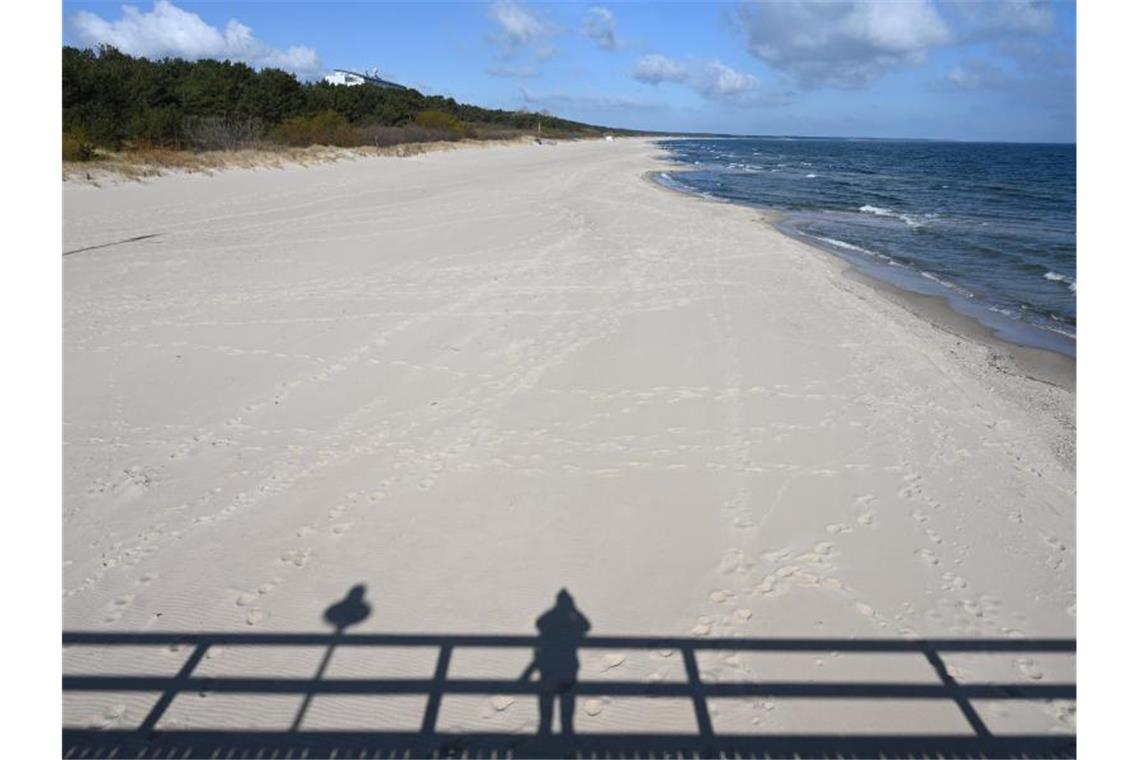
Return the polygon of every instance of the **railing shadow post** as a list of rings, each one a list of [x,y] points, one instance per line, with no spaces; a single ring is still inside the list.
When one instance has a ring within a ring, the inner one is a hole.
[[[171,681],[170,685],[162,694],[140,725],[138,731],[143,734],[153,731],[159,720],[181,690],[181,684],[190,677],[192,673],[204,657],[210,645],[206,640],[197,644],[186,661]]]
[[[683,646],[682,652],[694,707],[699,734],[702,738],[712,740],[713,730],[705,693],[700,677],[699,670],[694,651],[690,646]]]
[[[953,698],[959,709],[978,737],[988,738],[992,736],[987,727],[966,696],[960,693],[958,683],[949,673],[943,661],[936,651],[930,647],[924,647],[923,652],[927,660],[938,675],[941,681]]]
[[[452,644],[441,644],[430,693],[420,731],[423,735],[434,733],[445,685],[447,671],[452,651]]]

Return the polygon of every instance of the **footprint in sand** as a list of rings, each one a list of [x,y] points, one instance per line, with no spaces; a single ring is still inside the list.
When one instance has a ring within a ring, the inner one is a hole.
[[[1043,678],[1043,674],[1033,659],[1027,658],[1019,658],[1016,662],[1018,668],[1024,676],[1033,680],[1039,680]]]
[[[592,717],[600,715],[604,708],[604,701],[601,699],[589,699],[584,703],[583,708],[586,714]]]
[[[108,705],[104,710],[101,717],[101,724],[103,728],[110,728],[123,721],[127,718],[128,713],[128,709],[126,705],[120,703],[118,704]]]
[[[255,592],[246,591],[240,594],[235,601],[235,606],[244,607],[248,606],[258,599],[261,596]]]
[[[826,531],[830,534],[834,535],[852,532],[852,528],[844,523],[833,523],[826,526]]]
[[[752,617],[752,610],[745,608],[739,608],[734,611],[734,615],[739,622],[748,622]]]
[[[726,575],[738,572],[745,572],[751,568],[753,564],[744,552],[738,549],[733,549],[724,555],[721,560],[719,566],[719,571]]]
[[[712,622],[710,618],[706,617],[700,617],[697,624],[695,624],[691,630],[691,633],[695,636],[708,636],[712,630]]]
[[[713,590],[708,596],[709,601],[719,604],[725,603],[731,600],[735,595],[733,592],[725,590]]]
[[[263,624],[269,619],[269,612],[262,608],[252,608],[247,611],[246,618],[247,625],[256,626]]]
[[[942,544],[942,537],[937,532],[932,529],[926,529],[925,533],[930,541],[936,544]]]
[[[254,591],[244,591],[239,594],[235,601],[235,605],[241,607],[247,607],[261,597],[267,594],[274,589],[281,579],[276,577],[273,582],[264,583],[259,585]]]
[[[915,551],[915,554],[926,564],[930,566],[934,566],[939,564],[940,560],[938,556],[928,549],[923,548]]]
[[[281,556],[280,561],[287,564],[291,564],[297,567],[304,567],[307,563],[311,555],[310,550],[291,550],[284,552]]]
[[[1053,702],[1046,705],[1045,710],[1052,715],[1058,724],[1066,729],[1076,729],[1076,724],[1077,708],[1075,704],[1070,702]]]
[[[134,594],[124,594],[114,598],[107,606],[107,611],[104,618],[105,622],[109,623],[118,621],[122,616],[128,606],[130,605],[134,598]]]
[[[967,582],[961,577],[950,572],[946,572],[941,576],[944,582],[942,588],[942,589],[947,591],[954,590],[963,590],[967,588]]]
[[[793,577],[796,579],[798,586],[805,587],[811,587],[818,586],[820,582],[820,577],[816,574],[800,570],[795,573]]]
[[[960,604],[963,611],[972,616],[978,618],[985,618],[985,612],[979,603],[969,599],[964,599]]]
[[[347,523],[342,523],[332,526],[331,533],[335,535],[343,535],[351,528],[352,524],[351,522],[345,522]]]
[[[620,667],[624,663],[625,659],[624,655],[618,654],[607,654],[602,658],[601,667],[601,672],[605,672],[612,669]]]
[[[857,516],[856,520],[861,526],[868,527],[872,526],[875,522],[876,512],[873,510],[867,510]]]
[[[514,704],[515,700],[511,697],[503,695],[497,695],[490,698],[489,703],[492,708],[497,712],[503,712],[510,708]]]

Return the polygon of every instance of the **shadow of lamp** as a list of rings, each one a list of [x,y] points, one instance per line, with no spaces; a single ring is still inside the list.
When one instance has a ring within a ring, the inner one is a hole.
[[[357,584],[350,589],[346,596],[326,609],[324,618],[334,629],[333,639],[327,649],[313,680],[314,684],[321,680],[330,661],[340,635],[349,627],[360,623],[368,617],[371,611],[370,605],[364,601],[365,588],[364,584]],[[313,694],[312,690],[306,694],[290,728],[294,732],[298,731],[311,702]]]

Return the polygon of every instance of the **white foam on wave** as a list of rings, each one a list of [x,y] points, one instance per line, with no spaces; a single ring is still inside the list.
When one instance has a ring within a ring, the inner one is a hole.
[[[833,247],[856,252],[886,261],[892,261],[889,256],[849,243],[845,241],[823,236],[812,236],[813,238]]]
[[[926,271],[920,271],[922,277],[933,281],[944,287],[957,293],[967,298],[973,298],[974,294],[970,291],[950,281],[942,279],[930,272]]]
[[[1077,336],[1075,331],[1069,328],[1065,328],[1044,324],[1039,325],[1044,329],[1070,338],[1076,339]]]
[[[1035,327],[1076,340],[1076,331],[1069,325],[1052,313],[1047,314],[1052,322],[1048,323],[1038,320],[1026,320],[1020,317],[1018,313],[1008,308],[993,305],[988,307],[988,311],[1000,314],[1010,319],[1023,324],[1031,324]],[[1030,311],[1024,304],[1018,309],[1022,312]]]
[[[858,246],[848,243],[844,241],[826,237],[817,237],[817,239],[836,247],[868,254],[871,252]]]
[[[869,204],[865,204],[859,208],[859,212],[871,214],[877,216],[895,218],[900,220],[912,228],[917,228],[925,226],[925,222],[916,219],[912,216],[908,214],[902,213],[886,208],[879,207]],[[927,213],[926,218],[933,218],[935,217]]]
[[[1070,291],[1075,293],[1077,289],[1077,285],[1076,280],[1061,274],[1050,271],[1043,275],[1044,279],[1052,281],[1061,282],[1067,284]]]
[[[806,178],[815,178],[819,175],[817,175],[813,173],[810,173],[806,175]]]

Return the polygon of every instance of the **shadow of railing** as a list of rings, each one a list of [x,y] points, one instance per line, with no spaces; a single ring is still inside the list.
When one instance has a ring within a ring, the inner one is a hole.
[[[64,647],[188,646],[189,654],[176,675],[63,675],[63,692],[146,692],[159,696],[138,728],[109,730],[63,727],[64,757],[74,758],[104,756],[129,757],[461,757],[789,757],[1075,757],[1076,736],[1044,734],[996,735],[990,732],[972,704],[973,700],[1076,700],[1076,684],[1006,683],[961,684],[950,675],[942,656],[955,653],[1076,653],[1073,639],[884,639],[706,638],[590,636],[575,644],[580,649],[675,650],[682,655],[685,682],[577,681],[570,697],[681,697],[691,701],[698,731],[692,734],[596,733],[525,735],[506,733],[449,733],[436,731],[441,702],[448,695],[541,695],[541,685],[524,680],[449,677],[452,656],[459,648],[535,648],[541,646],[540,636],[311,633],[113,633],[76,631],[63,633]],[[761,698],[948,700],[957,706],[971,731],[963,734],[725,734],[714,731],[708,699]],[[324,665],[316,678],[195,676],[195,670],[213,646],[236,647],[308,646],[313,647],[426,647],[436,649],[436,665],[431,678],[323,678]],[[916,654],[924,657],[937,676],[937,683],[767,681],[723,683],[702,681],[696,653],[717,650],[724,652]],[[158,724],[177,695],[185,693],[296,695],[305,700],[290,731],[167,729]],[[419,731],[314,731],[301,728],[301,716],[312,698],[329,695],[427,695],[427,701]]]

